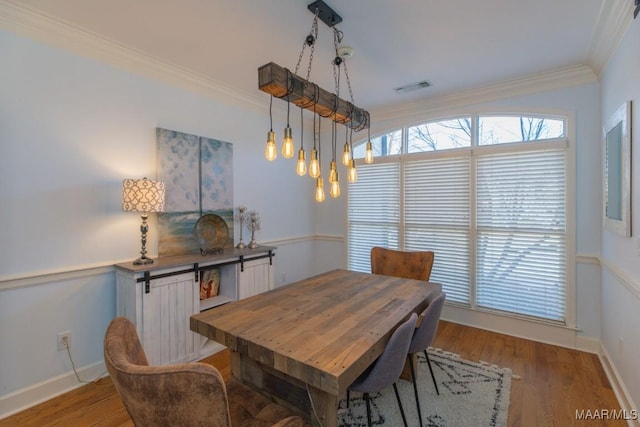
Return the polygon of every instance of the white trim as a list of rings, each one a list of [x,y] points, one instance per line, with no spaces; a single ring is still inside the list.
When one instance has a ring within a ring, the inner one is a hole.
[[[589,63],[595,73],[599,76],[606,66],[609,59],[615,52],[620,41],[626,32],[632,20],[633,6],[633,2],[629,0],[605,0],[602,4],[597,26],[594,32],[590,49],[590,58]]]
[[[0,292],[12,289],[45,284],[53,282],[73,280],[75,279],[112,273],[114,270],[113,264],[108,265],[90,266],[74,268],[66,270],[43,272],[28,276],[0,279]]]
[[[411,122],[414,117],[417,121],[421,117],[458,109],[462,111],[470,106],[483,103],[573,86],[597,82],[598,78],[591,68],[587,66],[574,66],[491,85],[439,97],[430,98],[412,103],[407,103],[372,113],[372,125],[390,120],[401,119],[405,123]],[[371,133],[381,132],[381,128],[376,127]]]
[[[582,336],[578,335],[576,338],[576,345],[575,349],[578,350],[594,354],[599,354],[600,349],[602,345],[601,341],[597,338]]]
[[[115,269],[113,265],[122,262],[126,262],[126,260],[120,260],[108,264],[90,265],[57,270],[38,272],[30,275],[0,278],[0,292],[25,287],[42,285],[56,282],[65,281],[113,273]],[[262,243],[265,245],[276,247],[307,242],[320,241],[344,242],[346,237],[339,235],[333,235],[314,234],[310,235],[290,237]]]
[[[77,381],[75,374],[72,371],[61,375],[2,396],[0,399],[0,419],[7,417],[72,390],[87,385]],[[103,361],[78,369],[78,375],[83,379],[94,379],[105,376],[107,371],[104,362]]]
[[[534,320],[501,315],[496,313],[482,311],[460,306],[445,304],[442,316],[444,320],[490,331],[549,344],[593,353],[597,353],[597,346],[588,338],[584,337],[580,339],[576,338],[579,330],[563,325]]]
[[[273,246],[277,247],[287,245],[307,242],[310,241],[326,241],[343,242],[345,241],[345,237],[341,235],[332,235],[315,234],[311,235],[291,237],[281,239],[273,240],[264,243],[268,246]]]
[[[601,265],[610,273],[615,276],[617,280],[631,291],[636,297],[640,299],[640,282],[632,277],[627,273],[614,264],[613,262],[604,257],[600,257],[599,260]]]
[[[600,265],[600,261],[598,256],[596,255],[585,255],[577,254],[575,258],[575,262],[578,264],[583,264]]]
[[[609,381],[620,406],[623,411],[629,412],[633,410],[639,410],[639,408],[633,401],[626,387],[622,378],[619,374],[609,354],[603,344],[601,342],[600,345],[598,355],[602,366]],[[640,426],[640,419],[636,420],[627,420],[627,424],[630,426]]]
[[[227,103],[263,112],[265,107],[264,99],[254,94],[245,93],[200,74],[133,49],[45,14],[27,6],[20,6],[0,0],[0,28],[7,30],[74,53],[84,57],[91,58],[146,77]]]
[[[566,244],[566,265],[565,270],[566,274],[565,301],[565,319],[568,326],[573,328],[577,327],[577,318],[578,314],[577,299],[576,244],[577,235],[576,214],[576,200],[577,158],[576,154],[577,140],[576,134],[577,130],[575,115],[572,111],[566,114],[566,126],[565,133],[567,137],[568,145],[565,160],[566,164],[565,179],[565,214],[566,222],[565,226]]]
[[[0,28],[103,62],[153,79],[225,102],[264,112],[264,102],[258,95],[243,92],[202,75],[143,53],[45,14],[29,6],[17,5],[0,0]],[[599,23],[592,42],[590,66],[579,65],[541,73],[465,91],[380,110],[372,113],[374,123],[395,118],[407,118],[454,107],[459,108],[474,104],[589,83],[596,82],[598,78],[594,70],[599,73],[614,50],[630,23],[632,6],[628,0],[606,0],[602,7]]]

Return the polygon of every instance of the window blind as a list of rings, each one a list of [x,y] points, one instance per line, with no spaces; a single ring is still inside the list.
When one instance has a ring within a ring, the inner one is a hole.
[[[470,287],[469,283],[470,273],[469,229],[470,225],[470,184],[469,157],[454,157],[406,162],[404,173],[404,250],[430,250],[435,252],[434,263],[430,280],[442,284],[448,300],[468,304],[470,299]]]
[[[400,214],[400,194],[398,190],[400,177],[400,167],[398,163],[376,163],[369,165],[358,165],[358,181],[349,185],[348,210],[349,228],[349,269],[356,271],[370,272],[370,251],[373,246],[379,246],[397,249],[399,244]]]
[[[492,154],[478,157],[476,165],[477,254],[476,269],[476,297],[478,306],[561,321],[565,321],[566,239],[565,148],[544,151]]]

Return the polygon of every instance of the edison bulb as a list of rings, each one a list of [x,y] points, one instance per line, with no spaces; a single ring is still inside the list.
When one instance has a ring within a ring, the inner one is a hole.
[[[272,130],[268,132],[267,144],[265,150],[265,157],[268,161],[272,161],[276,159],[277,155],[277,153],[275,141],[275,134]]]
[[[298,153],[298,159],[297,164],[296,171],[299,176],[304,176],[307,172],[307,168],[305,158],[305,154],[304,149],[301,148]]]
[[[349,166],[351,160],[351,156],[350,147],[348,143],[345,143],[343,150],[342,160],[342,164],[345,166]]]
[[[284,158],[289,158],[293,157],[294,153],[294,149],[292,133],[292,129],[288,126],[284,130],[284,134],[282,150],[282,154]]]
[[[337,181],[337,166],[335,161],[331,161],[330,163],[329,182],[332,183],[336,181]]]
[[[336,174],[336,180],[330,183],[330,196],[336,198],[340,196],[340,187],[337,175],[337,171]]]
[[[322,177],[318,177],[317,180],[315,192],[315,200],[318,202],[323,202],[325,199],[324,186]]]
[[[311,155],[309,167],[309,175],[314,179],[319,177],[320,175],[320,167],[318,159],[318,153],[317,151],[314,147],[311,152]]]
[[[352,159],[348,170],[348,182],[353,183],[357,182],[358,176],[357,178],[357,173],[354,159]]]
[[[373,163],[373,159],[372,142],[370,141],[369,140],[366,144],[365,163],[369,164]]]

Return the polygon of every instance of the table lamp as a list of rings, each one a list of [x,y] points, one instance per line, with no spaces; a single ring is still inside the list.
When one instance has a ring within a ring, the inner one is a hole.
[[[146,256],[146,237],[148,230],[147,218],[149,212],[163,212],[165,200],[165,187],[164,182],[148,180],[146,177],[142,179],[125,179],[123,182],[123,190],[122,207],[124,211],[133,212],[141,212],[142,223],[140,227],[141,237],[141,256],[132,263],[135,265],[141,265],[154,263],[152,259]]]

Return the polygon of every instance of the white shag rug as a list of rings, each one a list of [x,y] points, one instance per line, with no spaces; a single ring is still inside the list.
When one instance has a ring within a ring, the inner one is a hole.
[[[477,363],[462,359],[455,354],[436,349],[429,348],[429,356],[440,393],[436,394],[435,388],[423,353],[418,353],[418,388],[421,406],[423,427],[472,427],[507,426],[512,374],[511,370],[481,362]],[[371,404],[372,422],[373,426],[401,427],[403,423],[394,392],[391,386],[379,393],[371,394]],[[340,427],[367,427],[366,406],[361,394],[352,392],[350,405],[347,410],[346,395],[339,403],[338,423]],[[397,384],[403,407],[409,427],[419,427],[418,416],[412,382],[399,380]]]

